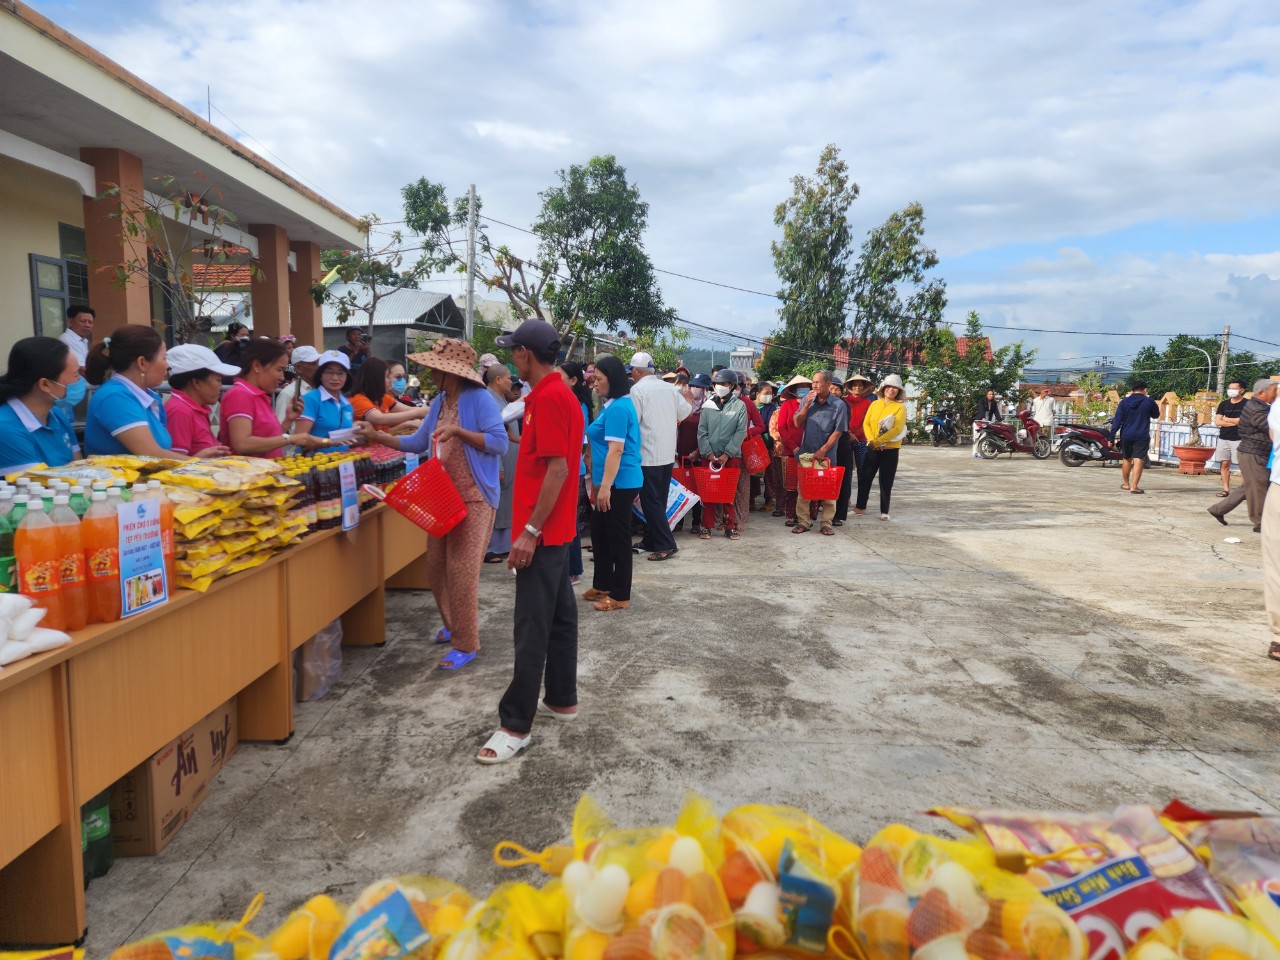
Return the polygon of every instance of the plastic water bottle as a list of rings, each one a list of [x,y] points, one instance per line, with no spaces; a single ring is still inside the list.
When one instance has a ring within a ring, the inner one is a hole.
[[[45,513],[42,499],[31,500],[14,536],[15,556],[18,575],[19,592],[32,600],[34,605],[48,611],[40,625],[57,630],[66,630],[66,622],[61,593],[61,555],[54,523]]]
[[[119,532],[116,508],[120,498],[109,498],[106,492],[98,491],[93,494],[91,504],[81,524],[81,530],[85,556],[89,604],[89,619],[91,623],[113,622],[121,618],[121,598],[119,568]]]
[[[54,508],[50,518],[54,523],[60,555],[60,572],[64,614],[66,625],[64,629],[71,631],[84,629],[88,622],[88,603],[84,564],[84,552],[81,537],[80,520],[69,506],[69,497],[59,493],[54,499]]]

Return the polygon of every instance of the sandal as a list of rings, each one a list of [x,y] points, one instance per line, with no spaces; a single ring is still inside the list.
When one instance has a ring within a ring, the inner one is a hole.
[[[1268,657],[1274,660],[1280,661],[1280,641],[1272,641],[1269,650]]]
[[[1217,498],[1225,498],[1229,496],[1229,491],[1222,491],[1217,494]]]
[[[701,540],[709,540],[710,538],[711,532],[710,528],[703,527],[698,535]]]
[[[846,521],[840,519],[834,519],[832,525],[835,527],[842,527]]]
[[[483,562],[487,564],[495,564],[504,562],[508,555],[489,552],[483,557]]]
[[[785,517],[785,511],[781,509],[773,509],[772,516],[776,518]]]
[[[793,528],[792,531],[793,534],[802,534],[808,531],[809,527],[801,523],[797,522]]]
[[[531,735],[527,734],[522,738],[515,737],[499,728],[487,741],[476,756],[477,762],[487,765],[499,764],[508,761],[529,745],[531,741]],[[496,755],[491,757],[480,755],[486,749],[491,751]]]
[[[664,561],[675,555],[678,551],[674,549],[670,550],[658,551],[652,554],[648,558],[649,561]]]
[[[1145,494],[1145,490],[1141,488],[1134,487],[1129,491],[1133,494]]]
[[[442,627],[437,634],[434,641],[437,644],[446,644],[451,642],[452,636],[451,632],[446,628]]]
[[[539,700],[536,710],[537,714],[548,716],[562,722],[572,722],[576,720],[578,716],[576,708],[570,713],[558,711],[548,706],[544,700]]]
[[[595,601],[609,596],[610,591],[602,591],[595,588],[591,587],[582,594],[582,599],[588,601]]]
[[[835,532],[833,528],[827,525],[823,525],[820,529],[820,533],[825,536],[834,536]]]
[[[785,527],[793,527],[797,525],[798,521],[796,518],[788,518],[785,523]]]
[[[459,669],[474,660],[477,654],[477,651],[467,652],[454,649],[449,652],[442,660],[439,665],[440,669],[448,671],[454,671]]]
[[[740,540],[740,534],[738,530],[734,529],[735,530],[726,531],[726,537],[732,541],[736,541]]]
[[[601,612],[606,612],[625,609],[629,608],[629,600],[620,601],[616,600],[608,595],[601,600],[593,604],[594,609]]]

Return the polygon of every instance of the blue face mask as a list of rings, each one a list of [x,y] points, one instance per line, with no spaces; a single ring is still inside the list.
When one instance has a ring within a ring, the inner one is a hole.
[[[811,388],[807,387],[798,387],[796,393],[797,397],[802,399],[809,394]]]
[[[403,394],[407,389],[408,383],[407,378],[397,378],[392,380],[391,385],[393,393],[397,394]]]
[[[73,383],[66,385],[66,396],[61,400],[57,401],[58,405],[63,405],[69,408],[77,406],[85,397],[87,390],[86,380],[82,377],[78,377]]]

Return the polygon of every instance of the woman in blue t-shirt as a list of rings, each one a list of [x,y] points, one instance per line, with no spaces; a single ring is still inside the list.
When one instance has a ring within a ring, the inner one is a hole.
[[[631,508],[643,484],[639,419],[629,394],[631,382],[620,360],[611,355],[596,360],[595,392],[604,400],[601,412],[587,428],[592,483],[595,489],[595,508],[590,518],[595,566],[592,589],[583,594],[585,599],[596,599],[595,609],[603,612],[629,607],[632,574],[631,525]]]
[[[85,449],[89,455],[126,454],[182,459],[187,455],[173,452],[164,406],[155,388],[165,381],[167,374],[166,349],[163,339],[151,326],[128,324],[118,328],[90,350],[85,365],[85,377],[91,385],[99,385],[89,402],[85,427]]]
[[[15,473],[41,463],[51,466],[61,466],[80,457],[80,450],[69,416],[56,406],[80,378],[78,359],[62,340],[46,337],[29,337],[17,341],[10,350],[7,372],[0,379],[0,476]]]
[[[343,392],[350,378],[350,361],[344,353],[330,350],[321,354],[317,360],[312,385],[315,389],[305,395],[302,412],[296,420],[294,435],[307,435],[326,440],[336,431],[352,429],[354,421],[353,407]],[[345,441],[334,445],[326,444],[325,449],[339,451],[348,449]]]

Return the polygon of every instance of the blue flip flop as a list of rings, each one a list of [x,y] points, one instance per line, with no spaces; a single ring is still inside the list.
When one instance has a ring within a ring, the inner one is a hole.
[[[440,669],[450,671],[457,670],[474,660],[476,656],[476,652],[465,652],[454,649],[450,651],[442,660],[440,664]]]
[[[434,641],[437,644],[446,644],[451,642],[452,636],[451,632],[446,628],[442,627],[437,634]]]

